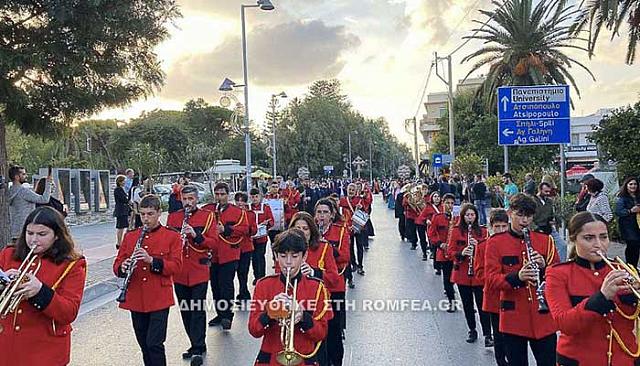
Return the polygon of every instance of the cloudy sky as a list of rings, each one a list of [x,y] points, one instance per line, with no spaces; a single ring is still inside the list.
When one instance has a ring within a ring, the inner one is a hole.
[[[338,78],[353,105],[367,117],[385,117],[394,133],[405,142],[412,140],[404,131],[404,119],[415,116],[427,72],[435,51],[445,55],[461,44],[461,37],[471,33],[473,19],[486,20],[477,9],[494,9],[488,0],[273,0],[276,10],[268,12],[247,8],[247,20],[250,91],[250,117],[258,124],[262,124],[269,98],[272,94],[284,91],[291,97],[304,95],[310,82],[324,78]],[[242,84],[240,4],[251,4],[252,0],[179,0],[184,15],[171,30],[172,37],[158,47],[157,51],[167,76],[165,86],[155,97],[135,103],[128,108],[104,111],[97,118],[131,119],[143,111],[155,109],[181,109],[187,100],[201,97],[212,104],[217,104],[220,97],[217,88],[225,76]],[[603,107],[615,107],[638,101],[640,88],[640,73],[638,67],[624,65],[625,41],[608,42],[608,35],[603,34],[596,57],[591,60],[584,56],[579,56],[595,74],[597,81],[593,82],[586,72],[574,67],[573,73],[582,91],[582,99],[577,100],[574,115],[588,115]],[[481,46],[476,42],[470,42],[452,57],[455,81],[465,77],[470,64],[460,64],[461,58]],[[433,76],[426,92],[445,91],[445,85]],[[242,99],[241,88],[236,96]],[[424,111],[420,106],[419,118]]]

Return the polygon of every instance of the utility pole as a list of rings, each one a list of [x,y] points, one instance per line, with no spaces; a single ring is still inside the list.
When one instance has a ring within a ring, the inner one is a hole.
[[[453,98],[453,89],[452,66],[452,60],[451,55],[444,57],[439,57],[436,51],[435,56],[436,74],[448,87],[448,115],[449,125],[449,155],[450,153],[452,164],[455,159],[455,149],[454,126]],[[448,65],[447,80],[439,73],[438,65],[440,60],[446,60]],[[453,172],[453,169],[450,170]]]
[[[419,164],[419,153],[418,136],[418,132],[417,121],[416,117],[413,117],[414,131],[414,138],[415,158],[415,165],[416,179],[420,179]]]
[[[351,151],[352,153],[351,146],[351,132],[349,132],[348,137],[348,156],[349,162],[348,160],[349,168],[350,180],[353,181],[352,166],[352,156]]]

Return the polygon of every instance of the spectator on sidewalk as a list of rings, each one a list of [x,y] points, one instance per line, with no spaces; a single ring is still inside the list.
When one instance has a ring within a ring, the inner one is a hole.
[[[139,209],[139,205],[141,201],[143,196],[143,192],[142,187],[140,184],[139,177],[135,177],[133,180],[132,186],[128,193],[129,203],[132,209],[129,224],[129,231],[137,228],[142,227],[142,221],[140,215]]]
[[[488,202],[487,189],[486,185],[482,179],[482,175],[478,174],[475,178],[475,183],[472,185],[471,190],[473,198],[473,204],[477,207],[479,214],[479,219],[480,225],[487,225],[487,212],[489,208]]]
[[[124,185],[123,189],[124,187],[125,192],[129,192],[131,188],[133,185],[133,180],[135,176],[135,172],[134,170],[129,168],[125,170],[126,179],[125,180]]]
[[[567,246],[565,241],[559,233],[558,228],[561,219],[557,217],[553,195],[554,191],[552,185],[546,182],[541,182],[538,187],[538,193],[534,196],[536,204],[536,211],[533,220],[535,231],[541,232],[552,236],[555,242],[561,261],[565,261],[567,256]]]
[[[637,268],[640,252],[640,225],[638,217],[640,213],[640,195],[638,191],[638,179],[634,177],[630,177],[624,181],[616,202],[616,211],[615,213],[618,218],[618,225],[620,234],[622,239],[626,245],[625,256],[627,263]]]
[[[503,178],[503,182],[504,186],[503,190],[504,194],[504,208],[509,210],[510,201],[511,197],[519,193],[518,187],[513,181],[512,175],[509,173],[505,173],[502,178]]]
[[[609,199],[607,194],[603,192],[604,184],[601,180],[597,179],[592,179],[584,183],[587,187],[590,197],[587,207],[587,211],[594,214],[598,214],[604,218],[609,224],[613,218],[613,214],[610,206]]]
[[[36,203],[36,207],[44,206],[48,206],[53,208],[59,212],[63,217],[67,217],[67,209],[65,205],[59,200],[52,196],[50,196],[49,202],[44,204]],[[35,193],[39,195],[43,195],[45,191],[47,184],[47,178],[40,178],[37,183],[35,189]]]
[[[527,173],[525,176],[525,182],[523,190],[523,193],[533,196],[536,194],[536,183],[531,173]]]
[[[45,204],[49,202],[52,186],[52,176],[46,177],[46,186],[42,195],[36,193],[23,185],[26,181],[27,175],[24,167],[20,166],[12,166],[9,170],[9,178],[12,182],[12,186],[8,190],[10,226],[10,232],[11,238],[14,242],[19,236],[28,215],[36,208],[36,204]]]
[[[118,250],[123,239],[125,231],[129,226],[130,207],[127,195],[124,189],[126,178],[124,175],[118,175],[115,180],[116,186],[114,193],[115,205],[113,215],[116,219],[116,235],[117,241],[116,248]]]
[[[591,197],[588,193],[588,189],[585,183],[590,180],[596,178],[591,174],[586,174],[580,179],[581,186],[581,190],[578,195],[574,207],[577,212],[587,211],[587,206]]]

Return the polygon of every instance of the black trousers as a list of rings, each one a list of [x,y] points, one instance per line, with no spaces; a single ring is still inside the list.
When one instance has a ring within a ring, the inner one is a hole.
[[[179,306],[182,320],[185,330],[189,338],[191,345],[188,351],[194,354],[204,353],[206,350],[205,336],[206,338],[206,298],[208,283],[204,282],[190,287],[175,283],[175,291]]]
[[[166,339],[169,308],[157,311],[145,313],[131,311],[131,316],[136,339],[141,349],[143,356],[143,361],[145,366],[164,366],[167,364],[164,343]]]
[[[407,238],[407,240],[411,243],[412,247],[413,247],[417,246],[418,238],[416,232],[416,227],[415,223],[413,219],[406,219],[405,222],[405,234]]]
[[[350,249],[351,261],[352,265],[362,269],[363,265],[364,248],[368,243],[368,237],[366,231],[362,231],[358,233],[352,233],[350,241]]]
[[[475,299],[475,306],[478,310],[483,336],[491,336],[492,333],[489,315],[482,310],[483,292],[483,286],[473,286],[457,285],[460,296],[463,306],[463,310],[469,330],[476,330],[476,322],[474,304]]]
[[[248,289],[248,278],[251,261],[253,255],[253,251],[249,252],[241,253],[240,259],[238,263],[237,274],[239,285],[239,296],[242,298],[250,299],[251,295]]]
[[[626,241],[625,255],[626,261],[630,266],[631,264],[634,268],[638,268],[638,261],[640,258],[640,241]]]
[[[331,297],[334,317],[328,322],[328,331],[326,340],[326,344],[328,365],[335,366],[341,366],[343,361],[344,353],[344,347],[342,337],[342,331],[346,322],[345,301],[345,292],[337,292],[331,294]]]
[[[527,343],[531,348],[532,352],[536,361],[537,366],[556,366],[556,345],[557,341],[555,333],[549,335],[537,340],[510,334],[503,333],[504,346],[506,350],[509,366],[528,366],[528,360]]]
[[[220,318],[233,320],[233,312],[232,308],[234,297],[234,280],[239,261],[233,261],[223,264],[212,264],[210,268],[210,277],[212,296],[217,314]]]
[[[273,243],[275,242],[275,237],[283,231],[272,230],[267,232],[269,233],[268,234],[269,240],[273,247]]]
[[[454,300],[455,296],[455,293],[453,285],[451,281],[451,275],[453,267],[453,261],[447,261],[445,262],[439,262],[440,268],[442,271],[443,286],[447,297],[449,301]]]
[[[426,235],[426,225],[416,225],[416,228],[422,252],[425,257],[427,255],[427,251],[429,247]]]
[[[267,243],[257,244],[254,242],[254,249],[252,257],[252,264],[254,277],[256,280],[260,279],[264,277],[266,272],[266,258],[265,256]]]
[[[400,235],[403,240],[406,238],[406,225],[405,216],[403,215],[398,218],[398,230]]]
[[[489,313],[490,320],[493,333],[494,345],[494,354],[496,361],[497,366],[508,366],[506,355],[506,351],[504,343],[503,334],[499,330],[499,320],[500,316],[499,313]]]

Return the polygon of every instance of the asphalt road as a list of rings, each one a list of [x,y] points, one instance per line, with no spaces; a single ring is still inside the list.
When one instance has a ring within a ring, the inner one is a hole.
[[[472,364],[480,366],[493,364],[493,350],[485,347],[481,341],[471,345],[464,342],[467,331],[462,311],[450,315],[438,306],[443,301],[441,278],[434,275],[431,264],[421,261],[418,252],[409,250],[409,244],[400,241],[392,211],[387,209],[377,195],[372,217],[377,235],[371,241],[371,250],[365,254],[365,276],[356,276],[356,288],[348,292],[347,299],[352,301],[354,308],[348,315],[344,365],[455,365]],[[142,365],[141,354],[134,338],[129,312],[118,309],[115,302],[111,301],[81,316],[74,324],[71,365]],[[259,349],[260,340],[252,338],[247,331],[248,313],[238,312],[230,331],[224,333],[220,327],[209,328],[207,334],[208,351],[205,361],[207,365],[252,365]],[[189,365],[180,356],[189,346],[176,308],[171,308],[166,348],[169,365]],[[97,243],[98,236],[107,235],[103,227],[85,233],[82,241],[87,240],[85,250],[96,250],[109,244]]]

